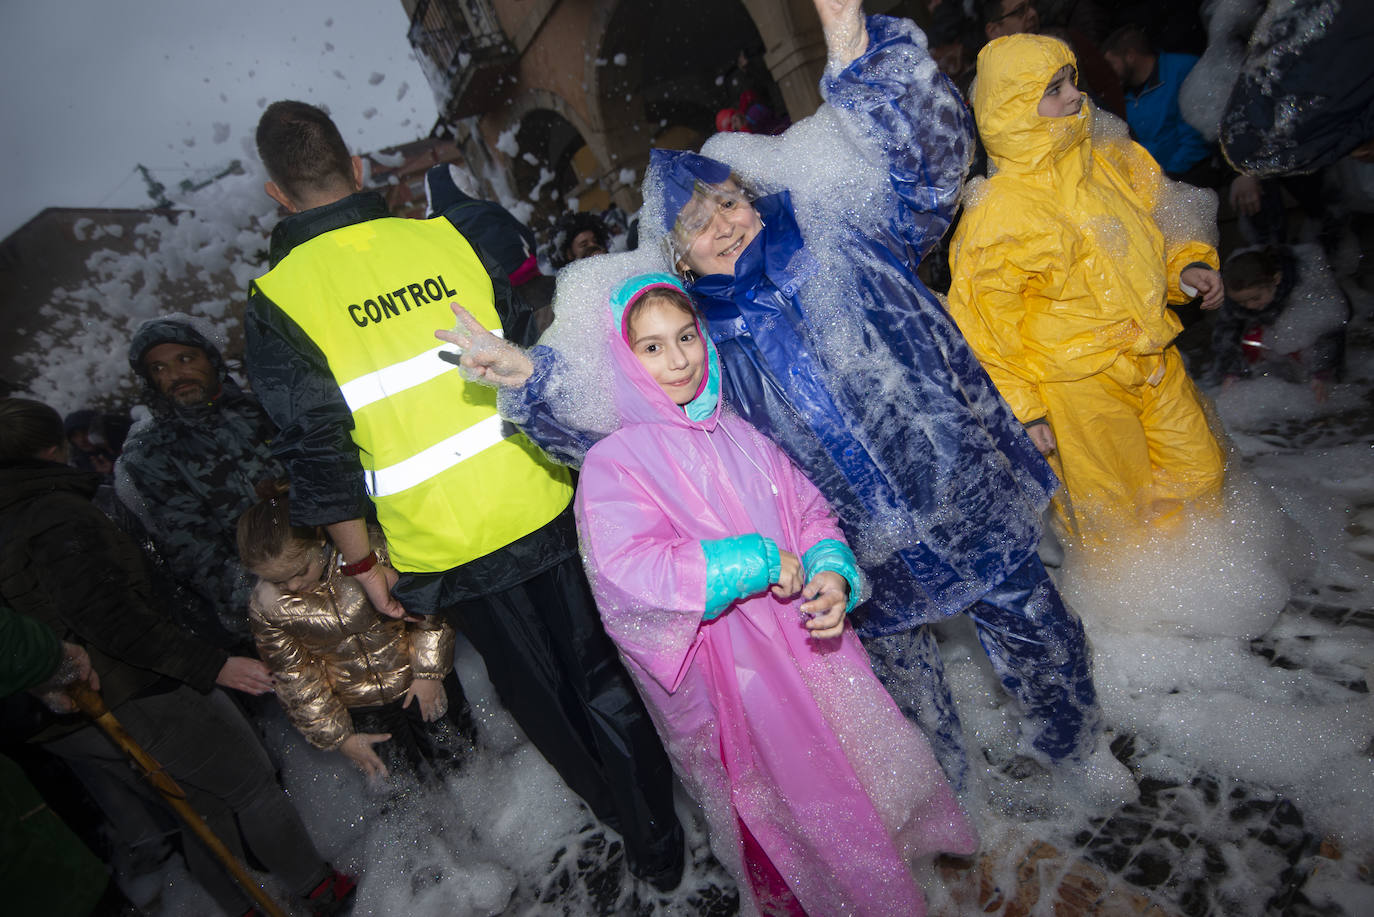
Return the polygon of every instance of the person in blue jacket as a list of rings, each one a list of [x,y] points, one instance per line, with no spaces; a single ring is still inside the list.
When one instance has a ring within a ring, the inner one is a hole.
[[[849,136],[888,172],[878,214],[854,208],[826,221],[802,223],[787,190],[755,198],[726,163],[685,151],[654,150],[645,184],[646,213],[661,209],[665,248],[705,317],[722,366],[722,392],[730,408],[780,445],[829,500],[872,583],[872,595],[854,615],[877,673],[902,708],[923,727],[953,784],[964,787],[968,764],[936,645],[924,624],[968,612],[1003,684],[1024,712],[1021,752],[1042,762],[1084,761],[1094,750],[1100,719],[1082,624],[1064,605],[1036,553],[1043,511],[1057,481],[933,294],[915,277],[914,268],[950,225],[973,145],[971,119],[957,92],[930,60],[922,33],[909,21],[876,16],[863,20],[859,2],[818,3],[831,57],[821,90]],[[544,345],[526,354],[489,337],[455,308],[462,330],[436,334],[466,348],[463,363],[476,378],[502,386],[502,412],[555,457],[576,465],[595,436],[559,414],[558,391],[570,358]]]
[[[1184,119],[1179,103],[1179,92],[1185,79],[1199,60],[1196,55],[1156,51],[1142,27],[1130,25],[1116,30],[1104,40],[1101,48],[1103,55],[1122,80],[1125,92],[1126,120],[1136,139],[1153,157],[1168,177],[1191,184],[1213,186],[1222,179],[1220,171],[1209,167],[1214,147]]]

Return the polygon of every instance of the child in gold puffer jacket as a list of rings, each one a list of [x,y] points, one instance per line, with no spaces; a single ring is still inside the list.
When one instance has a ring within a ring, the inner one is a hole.
[[[288,497],[282,494],[257,503],[240,518],[236,537],[243,565],[259,578],[251,595],[249,623],[261,657],[273,673],[276,694],[296,728],[317,748],[339,751],[369,777],[384,777],[397,767],[423,775],[456,763],[473,741],[473,728],[466,698],[452,668],[455,633],[440,617],[417,622],[387,618],[378,614],[353,576],[365,570],[348,568],[320,529],[291,526]],[[379,533],[374,533],[374,552],[354,568],[386,557]]]

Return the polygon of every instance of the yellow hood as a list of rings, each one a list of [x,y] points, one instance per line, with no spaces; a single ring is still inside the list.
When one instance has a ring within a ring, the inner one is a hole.
[[[1049,180],[1051,174],[1063,175],[1064,167],[1081,174],[1091,159],[1092,110],[1086,98],[1078,116],[1044,117],[1036,109],[1053,75],[1065,65],[1076,67],[1076,59],[1067,45],[1058,39],[1030,34],[1003,36],[987,44],[978,55],[976,83],[973,88],[973,106],[977,127],[994,171],[1037,175]]]

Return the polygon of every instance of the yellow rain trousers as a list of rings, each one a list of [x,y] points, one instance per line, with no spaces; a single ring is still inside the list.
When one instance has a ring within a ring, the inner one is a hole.
[[[1040,116],[1035,109],[1055,72],[1076,62],[1067,46],[1053,38],[1022,34],[995,39],[980,52],[972,107],[989,159],[991,178],[970,187],[951,251],[950,313],[1021,422],[1048,421],[1058,445],[1051,459],[1064,484],[1055,501],[1058,519],[1071,541],[1112,541],[1130,529],[1177,518],[1183,504],[1215,497],[1224,475],[1224,454],[1209,426],[1200,399],[1172,342],[1182,326],[1168,304],[1188,301],[1180,286],[1180,271],[1193,264],[1219,265],[1215,248],[1199,238],[1214,233],[1214,206],[1197,189],[1167,181],[1147,152],[1124,136],[1094,135],[1094,114],[1086,99],[1080,114],[1056,118]]]

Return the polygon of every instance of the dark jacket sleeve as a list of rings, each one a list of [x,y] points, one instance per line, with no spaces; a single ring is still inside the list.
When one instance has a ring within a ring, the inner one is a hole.
[[[1374,4],[1367,2],[1326,3],[1319,0],[1295,0],[1265,19],[1264,29],[1256,29],[1221,118],[1220,139],[1225,156],[1237,170],[1262,177],[1311,173],[1331,165],[1374,136],[1374,26]]]
[[[121,552],[116,542],[124,536],[96,510],[79,516],[63,514],[32,536],[30,552],[37,581],[42,583],[64,625],[84,644],[127,664],[175,678],[203,692],[211,690],[228,654],[181,629],[165,614],[150,606],[149,586],[139,570],[128,569],[138,548]]]
[[[246,369],[252,390],[279,429],[272,452],[285,465],[290,481],[291,516],[294,524],[312,526],[368,517],[371,510],[357,448],[351,437],[353,418],[321,351],[295,322],[253,284],[245,317]]]
[[[1230,376],[1242,377],[1248,375],[1249,368],[1243,354],[1241,339],[1250,324],[1242,314],[1242,308],[1227,298],[1215,316],[1212,337],[1213,364],[1212,374],[1217,381]]]
[[[61,642],[49,627],[38,621],[15,612],[6,606],[0,606],[0,698],[42,684],[55,673],[62,659]]]
[[[525,228],[498,205],[492,204],[494,210],[487,212],[487,218],[495,223],[482,232],[476,230],[471,220],[459,219],[463,212],[451,209],[443,214],[471,245],[491,279],[495,307],[500,318],[505,338],[521,346],[531,346],[538,338],[540,332],[535,321],[535,306],[529,302],[513,287],[492,246],[500,243],[494,236],[504,233],[508,235]],[[504,216],[505,220],[498,222],[497,214]]]

